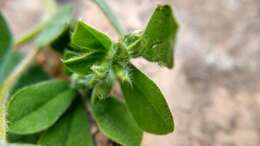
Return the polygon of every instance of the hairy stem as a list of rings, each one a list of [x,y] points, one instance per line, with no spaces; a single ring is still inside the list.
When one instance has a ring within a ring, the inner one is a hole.
[[[0,132],[0,139],[5,139],[6,137],[6,122],[5,118],[6,114],[6,108],[5,108],[8,95],[13,86],[20,76],[28,67],[33,61],[33,60],[39,51],[40,49],[36,48],[38,49],[33,49],[29,54],[15,69],[11,74],[4,82],[2,86],[0,88]]]
[[[10,89],[15,83],[23,72],[28,68],[33,61],[35,57],[39,51],[40,49],[38,48],[33,49],[31,52],[30,51],[23,61],[19,64],[18,65],[15,69],[5,81],[3,85],[5,86],[2,89],[3,92],[2,93],[5,102],[7,96],[5,96],[9,93],[6,91],[10,90]]]
[[[122,36],[126,33],[125,32],[122,26],[119,22],[117,18],[114,14],[109,6],[105,1],[106,0],[95,0],[95,2],[100,8],[106,16],[110,22],[116,30],[120,36]]]
[[[10,91],[23,72],[28,68],[33,61],[35,57],[41,49],[39,47],[35,47],[32,51],[28,53],[28,54],[24,59],[14,70],[8,77],[0,87],[0,143],[2,139],[5,143],[6,139],[6,132],[7,127],[6,116],[6,102]],[[44,21],[38,25],[30,32],[26,34],[15,42],[14,48],[18,48],[20,46],[32,40],[44,27],[46,22]],[[44,2],[46,10],[45,17],[49,16],[56,11],[56,1],[54,0],[45,0]]]
[[[1,141],[1,140],[5,140],[6,138],[6,122],[5,118],[6,114],[5,109],[5,105],[2,103],[0,103],[0,143]],[[1,93],[1,88],[0,91]]]

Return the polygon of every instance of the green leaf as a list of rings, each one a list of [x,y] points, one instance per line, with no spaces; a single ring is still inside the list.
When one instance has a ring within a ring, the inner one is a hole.
[[[72,8],[69,6],[62,6],[64,7],[60,7],[55,14],[51,17],[49,19],[46,23],[45,27],[44,28],[38,35],[35,41],[36,44],[40,47],[45,47],[49,45],[53,42],[60,36],[69,28],[70,22],[72,18]]]
[[[4,54],[3,60],[4,61],[0,62],[0,85],[3,84],[4,81],[10,74],[19,62],[22,60],[23,56],[23,55],[17,52],[11,51],[13,50],[8,50],[5,55]]]
[[[32,144],[36,144],[40,136],[40,133],[33,134],[29,135],[19,135],[8,132],[7,135],[7,139],[8,143],[25,143],[30,144],[28,143]]]
[[[71,36],[70,28],[67,28],[56,40],[51,43],[51,47],[56,51],[60,53],[63,53],[65,49],[69,47],[70,43],[70,34]]]
[[[103,33],[98,31],[81,21],[78,21],[76,28],[72,35],[72,41],[71,39],[72,46],[79,50],[88,51],[88,50],[106,52],[112,47],[112,42],[108,36]]]
[[[3,140],[4,140],[6,136],[6,123],[5,114],[6,116],[5,109],[5,93],[6,89],[4,89],[3,83],[6,78],[13,69],[17,63],[19,59],[12,51],[10,48],[11,48],[13,42],[13,38],[6,21],[1,12],[0,13],[0,144],[2,139]]]
[[[173,119],[171,113],[167,104],[160,90],[152,80],[151,80],[144,74],[131,64],[129,68],[131,76],[131,83],[125,81],[121,83],[121,87],[128,107],[133,116],[137,122],[140,128],[141,128],[145,131],[156,134],[166,134],[172,132],[174,128]]]
[[[13,42],[12,34],[11,33],[9,29],[8,25],[3,16],[1,13],[0,11],[0,62],[2,57],[8,49],[10,49]]]
[[[76,101],[70,108],[59,120],[56,124],[47,130],[39,140],[39,144],[43,146],[93,146],[93,144],[89,126],[87,116],[87,114],[81,101]]]
[[[68,69],[72,72],[74,72],[80,74],[88,74],[92,72],[95,67],[97,67],[98,63],[99,63],[108,55],[110,55],[112,46],[112,42],[106,35],[102,33],[97,31],[91,27],[81,21],[78,21],[77,25],[76,23],[76,28],[72,35],[71,41],[72,47],[70,51],[66,51],[64,57],[65,55],[64,63],[67,68]]]
[[[8,114],[7,118],[9,122],[8,124],[9,132],[17,134],[30,134],[34,133],[39,132],[46,129],[55,123],[58,119],[70,105],[74,97],[74,90],[70,89],[69,85],[70,84],[66,81],[51,80],[26,87],[19,90],[12,96],[8,104]]]
[[[143,55],[146,59],[153,62],[157,62],[160,64],[169,68],[173,68],[173,50],[176,38],[178,27],[178,25],[172,13],[172,8],[168,5],[162,5],[158,6],[150,19],[148,24],[143,35],[144,50]]]
[[[64,56],[65,60],[63,60],[63,62],[67,68],[68,69],[72,72],[74,72],[80,74],[89,74],[92,70],[91,71],[91,66],[97,62],[99,60],[103,58],[104,54],[103,54],[99,52],[80,53],[77,53],[70,51],[71,52],[66,52]]]
[[[131,115],[129,113],[127,110],[126,106],[121,102],[112,97],[108,97],[103,100],[96,102],[92,104],[92,110],[94,114],[94,118],[95,118],[98,125],[98,126],[105,135],[110,138],[114,141],[125,146],[139,146],[141,142],[142,138],[142,132]]]

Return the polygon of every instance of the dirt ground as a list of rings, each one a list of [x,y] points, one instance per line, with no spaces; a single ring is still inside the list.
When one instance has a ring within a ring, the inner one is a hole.
[[[166,96],[175,119],[176,127],[175,132],[166,136],[158,136],[146,134],[142,146],[260,146],[260,32],[260,0],[141,0],[106,0],[118,16],[120,21],[128,31],[139,29],[144,27],[156,4],[161,3],[168,3],[172,5],[176,16],[180,24],[180,30],[178,35],[178,39],[175,51],[175,68],[172,70],[162,69],[157,66],[142,60],[135,60],[134,62],[144,69],[156,82],[160,86],[162,91]],[[43,8],[40,0],[0,0],[0,8],[8,18],[14,32],[17,37],[33,26],[36,22],[40,21]],[[95,5],[89,0],[60,0],[61,3],[67,2],[71,3],[76,9],[77,16],[108,33],[116,40],[118,37],[113,29],[105,18]]]

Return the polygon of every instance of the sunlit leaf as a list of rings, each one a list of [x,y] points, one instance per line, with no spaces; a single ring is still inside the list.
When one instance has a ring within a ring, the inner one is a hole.
[[[168,5],[161,5],[156,8],[156,9],[151,18],[144,32],[143,36],[143,40],[144,50],[143,55],[146,59],[150,61],[159,63],[161,65],[171,68],[173,67],[173,54],[173,50],[176,38],[178,27],[178,25],[173,15],[173,13],[170,6]]]
[[[8,129],[11,133],[20,134],[30,134],[42,131],[54,124],[67,108],[68,108],[72,101],[74,96],[74,91],[69,87],[69,83],[66,81],[51,80],[26,87],[19,90],[12,96],[9,102],[8,107],[8,114],[7,118],[9,122],[8,125]]]
[[[138,124],[144,131],[156,134],[166,134],[172,132],[174,129],[174,125],[172,116],[168,106],[160,90],[152,80],[151,80],[144,74],[131,64],[129,68],[131,76],[131,83],[125,81],[121,82],[121,85],[126,102],[127,106]]]
[[[100,51],[105,52],[109,50],[112,46],[112,42],[108,36],[107,36],[103,33],[98,31],[81,21],[78,21],[76,28],[72,35],[72,39],[71,42],[73,47],[74,45],[75,49],[77,49],[86,51],[89,50]]]

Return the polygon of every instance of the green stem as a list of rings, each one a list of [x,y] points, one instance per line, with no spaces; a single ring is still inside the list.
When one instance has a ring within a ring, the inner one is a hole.
[[[120,36],[122,36],[126,33],[125,32],[122,26],[119,22],[117,18],[114,14],[109,6],[105,1],[106,0],[95,0],[95,2],[103,12],[106,16],[110,22],[116,30]]]
[[[40,31],[41,33],[41,31],[44,27],[45,26],[45,22],[43,22],[37,25],[37,26],[33,28],[33,30],[28,33],[25,34],[15,42],[14,49],[16,49],[25,44],[31,41],[36,37],[34,36],[37,36]]]
[[[0,89],[0,140],[5,140],[6,136],[6,122],[5,118],[6,114],[6,104],[7,98],[9,94],[9,93],[13,86],[20,76],[29,66],[33,61],[33,60],[39,51],[40,50],[38,47],[37,49],[33,49],[26,57],[15,69],[7,79],[5,80]]]
[[[15,69],[8,77],[0,87],[0,140],[6,141],[6,132],[7,127],[6,114],[6,102],[10,91],[23,72],[28,68],[33,61],[40,50],[40,48],[39,47],[35,47],[32,51],[28,53],[28,54],[24,59]],[[30,41],[42,30],[45,25],[46,21],[44,21],[38,25],[30,32],[26,34],[18,40],[15,44],[15,48],[16,48]],[[50,16],[55,10],[56,12],[56,4],[55,0],[45,0],[46,15],[44,16],[46,17]]]
[[[15,42],[14,49],[16,49],[25,44],[33,40],[42,30],[46,24],[46,22],[47,18],[53,14],[53,12],[54,14],[57,8],[57,4],[55,0],[44,0],[45,12],[44,20],[33,28],[31,31],[25,34]]]
[[[0,90],[0,101],[5,101],[2,103],[5,103],[8,92],[15,82],[20,76],[28,67],[33,61],[33,60],[38,53],[40,49],[37,45],[25,58],[15,69],[8,77],[3,84],[2,88]],[[18,46],[23,44],[31,40],[42,30],[45,25],[46,22],[44,21],[38,25],[34,30],[27,34],[16,42],[15,46]],[[46,14],[47,12],[48,16],[52,13],[49,12],[55,11],[56,7],[56,3],[55,0],[45,0]],[[48,11],[49,10],[51,11]]]
[[[3,85],[4,85],[1,89],[0,100],[5,102],[7,98],[7,96],[9,92],[9,91],[18,79],[22,73],[26,70],[33,61],[35,57],[38,53],[40,49],[41,48],[36,48],[34,49],[30,52],[28,54],[22,61],[8,77],[4,82]]]

